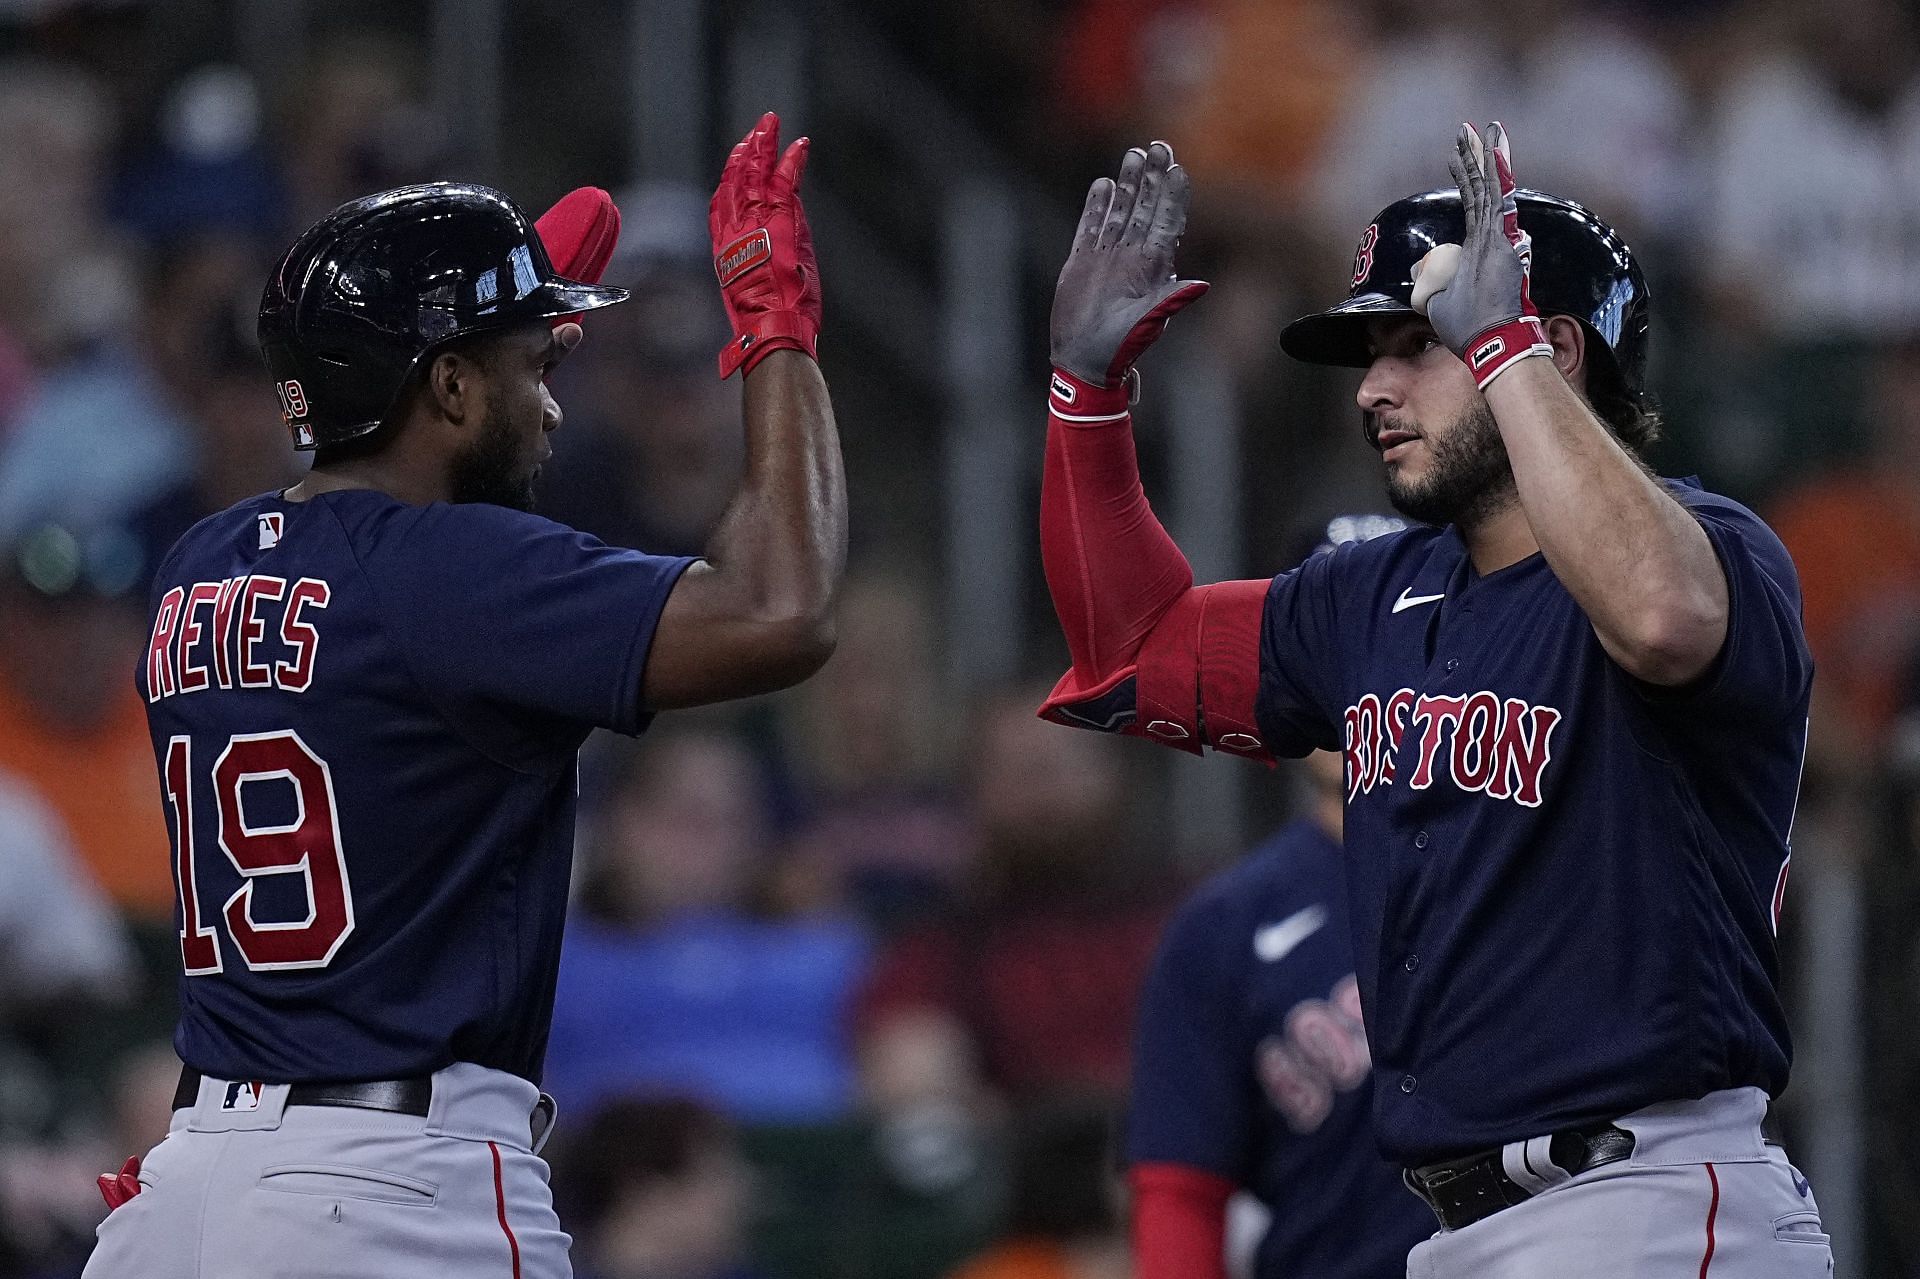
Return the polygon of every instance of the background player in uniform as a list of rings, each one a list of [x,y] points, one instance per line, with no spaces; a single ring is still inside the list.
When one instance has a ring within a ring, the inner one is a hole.
[[[1370,1129],[1370,1065],[1352,960],[1345,882],[1340,864],[1343,790],[1340,756],[1319,751],[1307,758],[1308,811],[1200,888],[1171,922],[1141,999],[1128,1122],[1129,1181],[1133,1192],[1133,1241],[1138,1279],[1223,1279],[1229,1198],[1239,1188],[1250,1192],[1271,1214],[1255,1255],[1254,1279],[1391,1279],[1404,1273],[1407,1251],[1432,1232],[1432,1214],[1405,1191],[1398,1168],[1379,1157]]]
[[[820,317],[819,283],[798,190],[808,142],[780,151],[771,114],[732,152],[710,208],[717,271],[735,333],[720,370],[745,372],[746,473],[702,560],[663,559],[612,548],[526,511],[559,414],[544,377],[582,335],[571,317],[626,295],[559,276],[533,223],[498,191],[452,183],[404,188],[346,204],[301,236],[266,287],[259,331],[297,446],[317,449],[308,478],[200,522],[158,570],[150,646],[140,671],[176,851],[183,974],[177,1048],[186,1065],[168,1138],[106,1189],[121,1202],[102,1225],[88,1276],[567,1275],[570,1265],[537,1150],[553,1115],[537,1089],[552,1003],[573,843],[577,748],[594,725],[637,734],[656,710],[743,696],[797,682],[826,659],[845,542],[843,483],[831,407],[813,354]],[[549,229],[598,275],[618,228],[610,202],[592,193],[549,214]]]
[[[1793,566],[1775,536],[1746,508],[1690,485],[1657,480],[1636,456],[1653,428],[1638,396],[1645,355],[1646,288],[1626,244],[1585,208],[1515,189],[1502,129],[1460,131],[1453,189],[1388,207],[1362,235],[1346,302],[1288,327],[1281,344],[1298,357],[1367,368],[1356,395],[1396,508],[1432,526],[1342,547],[1273,580],[1200,586],[1142,496],[1127,413],[1132,361],[1206,285],[1173,275],[1189,185],[1164,144],[1129,152],[1117,180],[1094,183],[1053,303],[1051,404],[1040,526],[1047,577],[1074,662],[1042,713],[1056,720],[1256,758],[1345,750],[1347,875],[1358,980],[1375,1067],[1375,1136],[1440,1218],[1441,1232],[1409,1254],[1414,1276],[1826,1275],[1832,1260],[1808,1186],[1760,1132],[1767,1101],[1786,1085],[1789,1052],[1773,950],[1812,681]]]

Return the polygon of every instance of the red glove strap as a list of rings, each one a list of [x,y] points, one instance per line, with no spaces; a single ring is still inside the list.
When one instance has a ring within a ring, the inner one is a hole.
[[[817,361],[817,328],[806,316],[793,312],[769,312],[756,316],[750,332],[742,332],[719,353],[719,372],[723,380],[737,371],[750,372],[760,361],[775,350],[786,349],[798,350]]]
[[[1501,373],[1519,360],[1538,355],[1552,356],[1553,349],[1538,318],[1530,315],[1523,315],[1486,329],[1474,337],[1466,348],[1465,360],[1482,392]]]

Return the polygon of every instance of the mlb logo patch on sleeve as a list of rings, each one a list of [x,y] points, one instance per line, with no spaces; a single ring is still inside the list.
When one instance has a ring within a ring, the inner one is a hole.
[[[258,549],[264,550],[273,548],[282,539],[284,514],[277,512],[269,512],[258,515],[258,530],[259,534]]]

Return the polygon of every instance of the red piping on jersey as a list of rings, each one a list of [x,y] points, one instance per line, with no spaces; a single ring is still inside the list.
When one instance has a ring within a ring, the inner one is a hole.
[[[497,1144],[489,1140],[488,1145],[492,1157],[494,1182],[499,1222],[510,1248],[512,1268],[512,1279],[521,1279],[521,1265],[518,1244],[507,1218],[501,1157]]]
[[[1709,1267],[1715,1251],[1715,1223],[1720,1193],[1717,1174],[1712,1163],[1708,1162],[1705,1167],[1711,1183],[1712,1193],[1706,1221],[1706,1239],[1705,1250],[1699,1270],[1699,1279],[1707,1279]]]

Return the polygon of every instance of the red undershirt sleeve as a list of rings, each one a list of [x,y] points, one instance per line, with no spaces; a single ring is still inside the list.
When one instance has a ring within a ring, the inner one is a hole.
[[[1132,1238],[1136,1279],[1225,1279],[1224,1251],[1226,1206],[1236,1186],[1224,1177],[1182,1164],[1147,1163],[1134,1166],[1128,1177],[1133,1199]]]
[[[1265,761],[1272,758],[1256,727],[1254,708],[1259,682],[1259,640],[1268,580],[1239,581],[1194,587],[1190,564],[1155,516],[1141,484],[1125,389],[1091,386],[1054,374],[1041,496],[1041,551],[1049,589],[1073,662],[1041,709],[1042,717],[1064,724],[1145,737],[1198,755],[1207,747]]]

